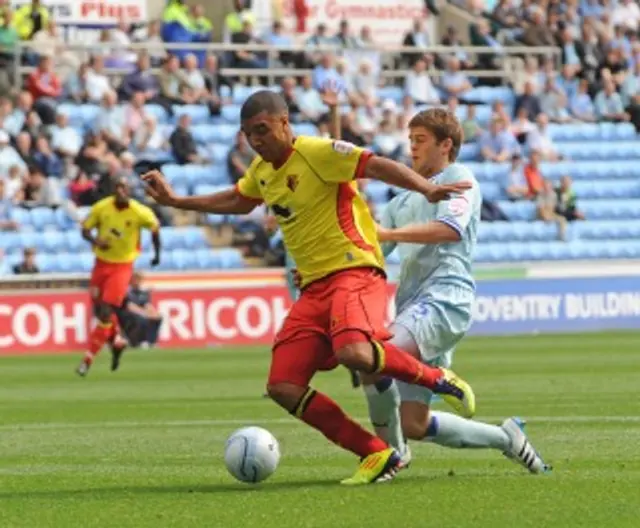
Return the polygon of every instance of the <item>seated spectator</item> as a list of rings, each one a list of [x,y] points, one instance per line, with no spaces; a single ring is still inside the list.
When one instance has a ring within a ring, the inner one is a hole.
[[[121,100],[130,101],[135,92],[144,94],[145,103],[151,103],[155,101],[160,91],[158,80],[151,70],[151,66],[150,55],[143,51],[138,57],[137,64],[135,70],[125,76],[119,88],[118,92]]]
[[[69,99],[76,104],[88,103],[88,96],[87,81],[89,73],[89,65],[83,62],[80,66],[77,72],[73,72],[66,78],[63,90],[65,98]]]
[[[62,86],[59,78],[53,70],[53,66],[51,58],[47,56],[40,57],[38,66],[28,77],[26,83],[27,90],[30,92],[34,100],[34,106],[41,118],[44,124],[49,125],[53,123],[55,119],[55,109],[59,99],[62,95]]]
[[[286,33],[285,29],[281,21],[275,21],[273,22],[271,30],[263,37],[262,41],[266,44],[276,47],[293,47],[295,43],[292,37]],[[281,65],[288,65],[295,66],[303,63],[302,59],[299,54],[291,51],[280,51],[275,53],[274,57],[275,61]]]
[[[0,22],[0,67],[6,68],[15,61],[15,49],[20,39],[18,34],[12,22],[12,13],[10,9],[6,9],[3,19]]]
[[[518,111],[514,120],[511,125],[511,131],[514,135],[519,143],[523,145],[527,143],[529,133],[537,127],[528,117],[528,112],[525,107],[521,107]]]
[[[441,79],[442,86],[448,95],[453,95],[464,101],[465,99],[465,95],[473,88],[466,74],[460,71],[460,60],[456,57],[451,57],[448,61],[446,70]]]
[[[511,168],[507,174],[502,186],[503,195],[512,201],[532,198],[525,173],[525,169],[521,155],[517,153],[512,156]]]
[[[15,108],[11,109],[10,101],[5,100],[5,111],[7,114],[3,122],[3,128],[10,136],[15,138],[23,128],[26,116],[33,108],[33,98],[30,93],[26,91],[22,91],[18,96],[16,103]]]
[[[78,206],[91,206],[97,201],[96,188],[96,183],[91,179],[87,175],[84,171],[78,170],[76,175],[70,183],[68,187],[72,202]]]
[[[560,76],[555,79],[557,87],[564,92],[569,102],[574,98],[578,91],[579,81],[576,76],[578,69],[571,66],[565,65]]]
[[[540,70],[540,63],[538,57],[532,55],[525,57],[524,71],[518,71],[514,73],[514,79],[513,84],[515,93],[519,96],[523,94],[526,90],[529,95],[538,95],[541,91],[543,83],[542,73]],[[528,91],[526,87],[527,82],[529,84]]]
[[[355,119],[353,112],[349,112],[341,115],[341,136],[343,140],[358,146],[363,146],[367,144],[366,138],[365,137],[358,128]]]
[[[281,83],[281,92],[280,92],[286,103],[288,108],[290,119],[294,122],[300,121],[300,109],[297,102],[296,81],[294,77],[285,77]]]
[[[165,137],[157,125],[156,119],[151,115],[145,114],[142,126],[137,130],[133,140],[133,146],[135,151],[139,153],[143,153],[146,151],[154,151],[165,150],[168,145]],[[144,154],[142,154],[139,159],[144,160]]]
[[[312,76],[312,85],[314,89],[320,92],[328,85],[334,86],[336,91],[340,91],[346,89],[346,80],[340,75],[335,67],[335,57],[330,53],[324,53],[321,57],[319,64],[314,68]]]
[[[322,53],[317,51],[317,48],[329,47],[334,44],[333,39],[328,33],[326,25],[320,22],[316,28],[314,33],[305,41],[305,48],[309,50],[305,55],[305,59],[308,66],[312,67],[317,64],[320,60]]]
[[[524,169],[524,173],[528,188],[529,189],[528,196],[534,198],[543,191],[544,184],[544,180],[540,170],[540,166],[541,156],[539,152],[535,150],[531,150],[529,157],[529,160]]]
[[[6,187],[5,180],[0,178],[0,232],[13,231],[19,229],[19,225],[11,218],[11,214],[13,207],[13,202],[6,194]]]
[[[477,55],[477,62],[476,67],[479,69],[496,69],[499,65],[499,58],[503,51],[503,46],[495,39],[491,33],[491,28],[488,20],[484,18],[480,18],[476,23],[470,27],[471,33],[471,45],[493,48],[492,54],[482,53]],[[471,63],[469,66],[474,67]]]
[[[610,80],[606,80],[601,91],[597,95],[595,99],[595,104],[596,114],[599,119],[612,122],[624,122],[629,120],[629,116],[625,111],[622,99],[616,91],[614,82]]]
[[[262,52],[255,52],[243,49],[244,50],[237,50],[232,52],[232,66],[236,68],[252,68],[259,69],[266,68],[269,63]],[[251,21],[245,19],[241,31],[234,33],[231,38],[231,43],[244,45],[257,44],[262,44],[262,41],[258,39],[254,36],[254,27]]]
[[[175,55],[169,55],[162,67],[159,74],[160,92],[159,101],[171,115],[173,114],[172,107],[173,104],[181,105],[190,103],[189,94],[190,96],[187,80],[184,74],[180,69],[180,65],[178,59]]]
[[[103,99],[100,111],[98,115],[96,130],[106,141],[110,149],[118,154],[127,149],[130,142],[129,132],[126,125],[126,119],[123,109],[117,106],[117,96],[114,91],[110,91],[105,94]]]
[[[328,110],[327,106],[324,103],[319,91],[314,88],[312,79],[308,74],[302,78],[302,84],[300,93],[297,102],[300,112],[301,121],[302,120],[310,121],[316,123]]]
[[[182,165],[190,163],[199,163],[202,161],[197,151],[196,142],[190,130],[191,118],[188,114],[182,114],[179,119],[178,124],[169,139],[173,155],[178,163]]]
[[[380,112],[377,106],[369,104],[367,105],[361,105],[358,101],[354,100],[352,103],[352,110],[354,117],[356,126],[360,134],[364,136],[367,144],[370,144],[374,135],[377,131],[380,119]]]
[[[104,72],[104,60],[102,56],[96,55],[90,60],[90,67],[87,72],[86,79],[86,89],[88,102],[94,103],[98,103],[102,102],[106,94],[113,90],[107,76]]]
[[[410,67],[418,60],[423,57],[426,49],[434,43],[432,43],[425,26],[423,18],[414,18],[412,30],[406,33],[403,42],[403,47],[411,47],[416,48],[416,53],[403,53],[401,57],[402,62],[407,66]]]
[[[51,141],[51,145],[54,151],[62,158],[67,158],[71,159],[75,158],[78,154],[82,145],[82,138],[77,130],[69,125],[69,118],[63,111],[58,110],[56,114],[56,123],[50,129]]]
[[[36,139],[36,146],[34,156],[34,160],[38,168],[48,177],[52,177],[61,178],[63,174],[63,162],[53,151],[46,136],[42,135]]]
[[[627,63],[622,54],[622,50],[611,46],[607,51],[603,63],[599,65],[600,70],[606,69],[610,73],[612,78],[615,83],[616,87],[622,84],[627,74]]]
[[[519,25],[519,14],[517,9],[514,4],[513,0],[498,0],[492,12],[492,18],[496,20],[502,27],[509,29],[516,29]]]
[[[621,26],[629,30],[634,32],[638,31],[640,24],[640,8],[635,0],[620,0],[615,6],[612,13],[611,19],[613,26]]]
[[[143,288],[143,275],[139,272],[135,272],[132,277],[129,290],[123,307],[118,310],[118,319],[125,335],[130,345],[135,347],[148,348],[156,344],[159,335],[159,331],[162,321],[162,317],[152,304],[151,299],[151,292],[147,289]]]
[[[536,119],[541,112],[541,102],[539,97],[534,92],[534,85],[530,82],[526,81],[524,85],[524,89],[523,94],[517,97],[515,103],[515,114],[518,115],[520,110],[524,108],[526,111],[527,117],[530,121]]]
[[[639,61],[635,61],[629,73],[625,78],[622,84],[620,92],[624,108],[626,109],[630,106],[632,98],[636,95],[640,93],[640,59]]]
[[[145,111],[145,102],[146,96],[144,92],[135,92],[132,97],[129,103],[123,107],[124,121],[124,129],[125,127],[127,137],[131,139],[136,136],[138,132],[144,125],[147,115]]]
[[[372,31],[370,26],[365,25],[361,27],[360,34],[358,40],[358,47],[367,48],[373,48],[377,46],[374,40],[372,35]]]
[[[236,184],[240,178],[244,175],[256,156],[255,152],[250,147],[243,132],[239,131],[236,136],[236,140],[234,145],[229,152],[227,159],[227,165],[229,173],[231,177],[231,183]]]
[[[368,60],[364,60],[359,63],[358,71],[355,75],[353,84],[354,92],[354,96],[358,98],[363,104],[374,104],[378,101],[377,94],[377,90],[379,82],[378,75],[374,72],[372,63]]]
[[[539,219],[545,222],[553,222],[558,225],[559,239],[564,241],[566,233],[566,225],[567,221],[565,217],[557,213],[556,211],[558,204],[558,197],[552,183],[548,180],[544,180],[543,187],[536,200],[537,210],[537,215]]]
[[[32,136],[27,132],[21,132],[16,138],[16,149],[15,149],[21,160],[19,164],[23,167],[27,167],[35,164],[33,148],[33,143]]]
[[[561,178],[559,186],[557,190],[557,200],[556,212],[561,215],[569,221],[581,220],[585,220],[585,215],[577,208],[577,197],[572,188],[572,181],[570,176],[566,175]]]
[[[136,61],[136,54],[131,52],[131,45],[132,43],[130,35],[131,31],[131,25],[122,15],[118,20],[116,27],[109,31],[109,40],[107,41],[115,45],[111,48],[110,61],[110,66],[115,67],[127,67]]]
[[[437,91],[433,85],[427,70],[427,62],[423,59],[418,59],[408,73],[405,80],[405,93],[412,98],[413,103],[417,105],[426,104],[440,104],[440,97]]]
[[[200,103],[204,103],[208,98],[208,93],[203,75],[198,66],[198,62],[196,56],[193,54],[187,54],[184,59],[184,69],[185,87],[188,91],[188,100],[195,104]]]
[[[498,100],[493,102],[491,106],[492,112],[491,116],[492,118],[496,117],[502,120],[506,128],[509,128],[511,124],[511,117],[508,112],[503,101]]]
[[[589,94],[589,83],[587,79],[581,79],[578,88],[577,92],[574,97],[570,102],[570,109],[573,116],[576,119],[583,122],[596,122],[596,117],[595,106]]]
[[[380,155],[391,159],[395,161],[399,160],[403,153],[403,146],[398,135],[397,124],[397,120],[391,118],[391,116],[388,116],[381,121],[377,132],[374,137],[373,146],[373,151]]]
[[[23,124],[22,132],[29,134],[34,141],[38,136],[42,134],[44,130],[43,124],[37,112],[33,110],[27,113],[24,125]]]
[[[572,32],[571,28],[565,27],[560,33],[560,43],[562,55],[561,56],[562,64],[578,70],[581,68],[584,52],[583,48],[580,43],[576,41]]]
[[[550,77],[546,80],[544,90],[540,98],[542,112],[546,115],[551,122],[558,123],[565,123],[571,121],[571,117],[569,114],[567,107],[568,105],[566,96],[562,90],[558,87],[554,78]]]
[[[480,141],[481,154],[483,161],[504,162],[512,158],[513,155],[520,152],[520,147],[512,133],[506,129],[504,122],[499,118],[493,118],[490,125],[490,129],[481,136]]]
[[[114,154],[109,148],[107,142],[99,131],[96,132],[90,131],[85,138],[79,154],[76,159],[76,163],[81,170],[87,173],[91,178],[94,175],[99,175],[105,171],[108,164],[117,159]]]
[[[477,141],[482,133],[482,129],[477,121],[476,112],[476,105],[470,103],[467,107],[467,111],[465,117],[461,121],[461,125],[463,132],[464,143]]]
[[[62,77],[65,78],[70,71],[77,70],[80,64],[80,60],[74,51],[66,49],[64,39],[60,33],[57,23],[54,19],[50,19],[46,25],[41,30],[34,34],[31,43],[34,47],[31,49],[41,56],[46,55],[52,57],[55,66],[55,70],[58,74],[63,73]]]
[[[218,67],[218,58],[214,55],[208,55],[205,60],[205,64],[202,73],[204,78],[206,90],[208,91],[208,104],[211,115],[216,116],[220,115],[221,108],[223,103],[223,99],[220,91],[222,86],[225,85],[231,88],[231,84],[229,80],[222,76]]]
[[[12,203],[17,203],[21,195],[23,184],[23,169],[17,165],[13,165],[9,167],[8,175],[6,179],[0,179],[4,185],[3,199]]]
[[[13,12],[13,24],[17,31],[21,40],[30,40],[39,31],[46,27],[50,18],[48,9],[38,0],[26,3]]]
[[[29,167],[29,173],[26,178],[23,188],[22,206],[27,208],[40,207],[52,207],[56,206],[60,203],[56,185],[53,179],[47,178],[38,166]]]
[[[213,24],[206,16],[203,4],[194,4],[191,9],[191,24],[193,31],[197,34],[196,41],[201,42],[211,42],[212,36]]]
[[[555,47],[557,44],[554,34],[547,21],[541,7],[537,6],[532,6],[530,10],[531,13],[532,23],[527,26],[521,38],[524,43],[529,46],[551,46]]]
[[[458,60],[462,69],[473,69],[473,64],[469,58],[468,54],[460,49],[464,47],[464,44],[459,37],[457,30],[454,26],[448,26],[445,34],[441,42],[442,45],[454,48],[454,55]]]
[[[14,274],[20,275],[25,274],[36,274],[41,273],[35,261],[36,256],[36,252],[34,248],[25,248],[23,251],[23,260],[21,263],[14,266],[13,269]]]
[[[548,126],[548,118],[545,114],[541,113],[536,120],[536,127],[528,135],[527,146],[532,151],[536,150],[544,161],[557,161],[561,159],[561,157],[552,139]]]
[[[338,31],[333,40],[335,44],[344,49],[355,49],[359,47],[358,39],[351,34],[351,30],[348,21],[343,19],[340,23]]]

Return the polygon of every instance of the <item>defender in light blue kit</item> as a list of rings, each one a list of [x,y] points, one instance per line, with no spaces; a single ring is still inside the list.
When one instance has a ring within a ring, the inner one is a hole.
[[[471,268],[481,214],[482,198],[479,185],[470,169],[455,161],[462,142],[462,130],[455,116],[446,109],[438,108],[420,112],[409,123],[413,169],[428,178],[433,178],[439,183],[470,181],[473,185],[469,190],[444,202],[432,205],[422,196],[408,191],[395,197],[387,206],[382,215],[379,237],[386,255],[395,249],[400,253],[401,269],[396,297],[397,316],[390,330],[394,335],[392,342],[426,363],[450,368],[455,347],[471,326],[475,289]],[[450,413],[430,410],[432,394],[428,389],[370,375],[363,375],[371,421],[379,435],[402,454],[406,464],[411,456],[405,439],[426,441],[454,448],[496,448],[534,473],[546,472],[549,468],[533,448],[523,430],[524,422],[517,418],[509,418],[499,426],[478,422]],[[475,409],[475,402],[469,402],[468,409]]]

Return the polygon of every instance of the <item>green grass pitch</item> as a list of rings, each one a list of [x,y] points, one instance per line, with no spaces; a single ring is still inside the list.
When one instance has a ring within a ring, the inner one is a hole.
[[[639,392],[640,336],[635,333],[466,339],[457,352],[455,369],[472,383],[477,393],[479,417],[494,422],[515,414],[528,418],[530,439],[555,468],[553,475],[534,477],[493,451],[450,450],[431,445],[414,445],[414,464],[391,483],[347,489],[337,483],[356,469],[356,461],[315,432],[293,420],[262,395],[270,353],[264,348],[185,351],[134,351],[125,356],[120,373],[108,372],[108,353],[100,357],[87,379],[78,379],[73,372],[80,355],[0,357],[0,528],[180,527],[340,528],[369,526],[415,528],[432,526],[475,527],[636,527],[640,525],[640,404]],[[279,439],[283,455],[279,469],[271,479],[255,487],[237,483],[227,474],[221,458],[225,438],[236,428],[248,424],[264,425]],[[351,413],[363,421],[366,414],[363,393],[351,389],[347,372],[342,369],[318,377],[315,385],[337,399]]]

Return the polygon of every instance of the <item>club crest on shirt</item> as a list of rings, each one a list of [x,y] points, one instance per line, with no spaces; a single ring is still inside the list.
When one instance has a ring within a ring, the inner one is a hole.
[[[353,152],[355,146],[351,143],[344,141],[338,140],[333,142],[333,150],[338,153],[344,155],[348,155]]]
[[[288,175],[287,178],[287,186],[290,190],[291,192],[295,192],[299,182],[299,176],[296,174],[292,175]]]
[[[449,211],[452,216],[461,216],[465,214],[468,210],[470,205],[466,197],[462,196],[457,196],[450,200],[448,207]]]

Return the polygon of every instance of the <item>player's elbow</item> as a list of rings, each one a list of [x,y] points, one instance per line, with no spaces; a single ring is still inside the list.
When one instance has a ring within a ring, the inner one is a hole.
[[[378,155],[371,155],[367,160],[362,173],[362,178],[366,179],[383,180],[389,171],[389,163],[394,163]]]
[[[248,214],[258,205],[258,201],[243,196],[236,192],[233,203],[233,209],[236,214]]]

